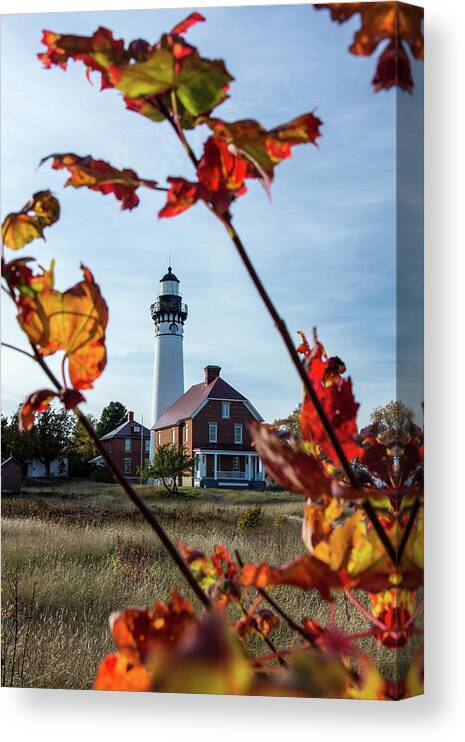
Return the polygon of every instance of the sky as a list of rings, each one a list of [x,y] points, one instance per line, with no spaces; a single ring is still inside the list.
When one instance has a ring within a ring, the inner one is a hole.
[[[98,416],[109,400],[119,400],[147,423],[151,407],[154,329],[149,310],[169,261],[181,282],[181,293],[190,310],[184,333],[185,388],[202,380],[205,364],[221,365],[223,378],[247,396],[267,421],[286,416],[301,398],[300,383],[277,334],[220,224],[199,204],[176,218],[158,220],[157,213],[165,201],[162,193],[139,189],[140,207],[122,212],[116,199],[83,189],[64,188],[65,174],[37,164],[49,153],[72,152],[110,161],[115,167],[133,167],[140,176],[163,182],[168,175],[193,178],[193,169],[168,124],[156,124],[127,110],[117,91],[99,92],[98,74],[89,85],[82,64],[70,62],[68,70],[44,70],[37,59],[42,29],[89,35],[101,24],[113,30],[115,38],[156,40],[191,11],[171,10],[31,14],[2,17],[2,216],[21,207],[35,191],[50,188],[61,201],[61,220],[46,232],[46,242],[36,241],[22,250],[44,265],[56,258],[56,286],[64,290],[80,280],[80,262],[90,267],[111,310],[107,334],[108,365],[87,395],[88,411]],[[316,326],[329,355],[340,355],[352,376],[361,425],[367,423],[371,409],[395,398],[398,384],[396,262],[396,90],[373,93],[371,85],[376,59],[351,56],[346,49],[358,24],[356,18],[341,26],[331,23],[327,12],[300,5],[204,9],[207,22],[194,26],[186,37],[207,58],[223,58],[234,79],[229,98],[214,114],[229,121],[253,117],[269,128],[312,110],[324,121],[318,146],[299,146],[276,170],[271,203],[259,183],[249,181],[249,192],[234,205],[234,223],[263,281],[293,335]],[[10,415],[26,394],[44,386],[43,374],[25,356],[2,350],[2,413]],[[2,296],[2,340],[26,347],[12,308]],[[419,245],[420,187],[414,178],[413,218],[405,220],[404,243]],[[422,98],[401,93],[403,110],[411,123],[418,119]],[[208,130],[200,126],[187,136],[199,155]],[[412,65],[416,83],[421,86],[422,65]],[[417,408],[422,393],[412,391],[412,404]],[[409,143],[421,153],[418,136]],[[416,306],[422,289],[417,281]],[[412,377],[421,372],[418,362]]]

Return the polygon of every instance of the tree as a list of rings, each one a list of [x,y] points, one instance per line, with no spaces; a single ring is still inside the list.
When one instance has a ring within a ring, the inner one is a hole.
[[[185,447],[178,448],[171,444],[165,444],[158,447],[152,462],[141,469],[140,474],[143,479],[150,479],[161,480],[163,485],[168,492],[175,494],[178,492],[178,479],[184,474],[190,471],[195,460],[189,456]]]
[[[35,424],[31,430],[19,430],[19,412],[11,416],[9,420],[2,418],[2,439],[4,449],[12,455],[25,467],[27,461],[36,457],[45,466],[46,477],[50,477],[50,465],[53,460],[66,454],[73,427],[72,414],[65,409],[51,406],[40,414],[35,415]]]
[[[40,462],[44,464],[46,477],[50,477],[50,465],[52,461],[65,453],[68,445],[73,425],[72,418],[72,414],[65,409],[57,409],[51,406],[39,415],[37,415],[35,424],[31,431],[33,444],[32,447],[34,457],[38,458]]]
[[[120,401],[112,401],[103,408],[99,421],[96,428],[99,438],[116,428],[124,422],[127,416],[127,409]]]
[[[32,435],[30,431],[19,431],[19,413],[16,413],[9,418],[2,416],[1,423],[2,450],[5,454],[13,456],[21,465],[25,474],[27,468],[26,461],[34,456],[33,439]]]
[[[90,475],[92,467],[88,462],[97,455],[97,451],[93,443],[90,439],[85,429],[80,421],[76,419],[74,425],[68,446],[69,466],[70,476],[85,477]],[[94,416],[88,415],[91,424],[96,428],[97,421]]]

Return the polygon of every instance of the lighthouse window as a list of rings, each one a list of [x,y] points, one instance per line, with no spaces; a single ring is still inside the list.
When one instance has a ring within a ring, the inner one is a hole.
[[[217,424],[216,422],[212,422],[210,423],[209,424],[209,442],[212,443],[217,443]]]
[[[131,438],[125,438],[125,443],[124,448],[125,452],[130,452],[131,450]]]
[[[229,419],[230,415],[230,403],[227,401],[223,401],[222,404],[222,418],[225,419]]]
[[[241,424],[236,424],[234,427],[234,442],[237,444],[242,444],[243,440],[243,429]]]

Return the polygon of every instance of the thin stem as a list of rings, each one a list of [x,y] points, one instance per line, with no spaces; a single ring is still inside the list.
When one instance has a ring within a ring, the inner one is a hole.
[[[291,360],[318,415],[348,479],[354,489],[361,490],[361,485],[356,474],[350,464],[334,429],[306,372],[284,321],[279,314],[255,269],[236,230],[233,225],[230,217],[220,212],[214,207],[210,207],[212,211],[219,219],[227,231],[248,273],[277,328],[289,353]],[[368,517],[394,565],[397,564],[396,552],[378,519],[376,512],[368,500],[363,500],[362,504]]]
[[[404,628],[407,628],[413,624],[416,619],[423,609],[424,605],[424,600],[421,600],[421,601],[414,611],[412,615],[406,623]]]
[[[277,653],[277,657],[279,664],[283,666],[287,666],[287,664],[283,658],[279,656],[278,651],[271,640],[261,631],[255,620],[255,629],[260,637],[267,645],[271,651]],[[240,607],[243,613],[247,617],[249,617],[249,613],[241,601],[240,603]]]
[[[161,112],[165,117],[167,121],[173,129],[176,135],[182,144],[195,169],[197,170],[199,162],[194,152],[188,142],[184,134],[180,132],[180,130],[169,109],[162,100],[160,96],[155,96],[157,104]]]
[[[304,640],[308,642],[313,646],[314,644],[314,639],[306,630],[291,618],[284,610],[269,594],[265,589],[257,587],[258,592],[286,622],[289,626],[292,629],[301,635]],[[242,569],[244,563],[237,549],[235,553],[238,564]]]
[[[353,487],[357,489],[361,489],[360,483],[347,458],[345,453],[320,401],[302,363],[285,323],[279,314],[255,269],[236,230],[231,221],[231,217],[220,212],[214,207],[210,207],[213,212],[223,224],[235,247],[238,254],[269,313],[289,353],[292,362],[304,386],[306,392],[310,398],[324,427],[325,431],[333,446],[343,469]]]
[[[361,604],[350,591],[351,590],[346,589],[345,594],[361,614],[369,621],[375,625],[382,630],[386,630],[385,624],[380,621],[362,606]]]
[[[11,349],[15,351],[24,355],[33,360],[36,360],[34,355],[18,347],[8,343],[2,342],[1,341],[1,346],[4,347]]]

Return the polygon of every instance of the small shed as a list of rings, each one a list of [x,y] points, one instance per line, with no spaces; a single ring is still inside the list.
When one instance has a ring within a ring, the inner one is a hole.
[[[20,492],[21,488],[22,469],[20,463],[12,456],[2,458],[1,465],[1,493],[16,493]]]

